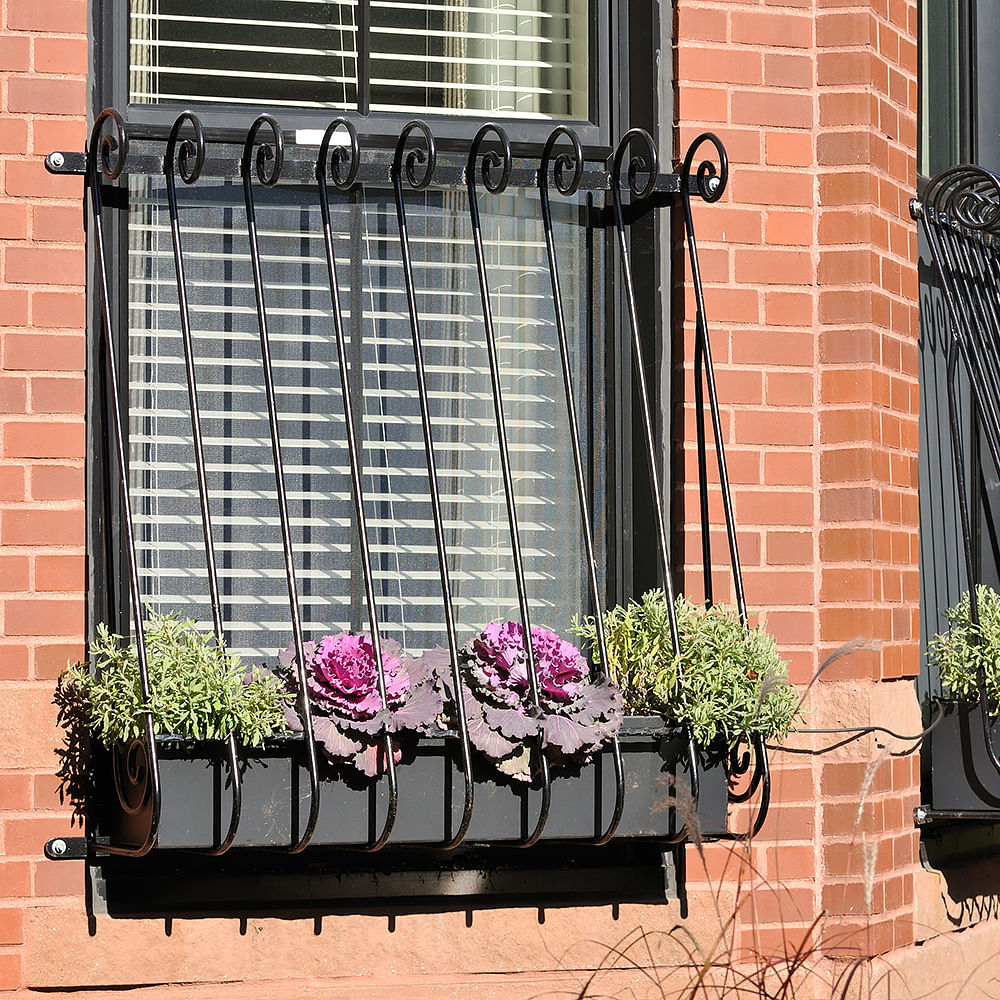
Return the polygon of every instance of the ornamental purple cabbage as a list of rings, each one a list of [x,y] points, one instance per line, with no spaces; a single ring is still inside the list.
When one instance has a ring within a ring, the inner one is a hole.
[[[304,642],[305,672],[313,722],[313,735],[332,762],[348,762],[367,776],[378,775],[385,767],[385,734],[391,734],[395,758],[399,758],[401,732],[427,733],[436,728],[444,703],[428,663],[402,655],[399,644],[384,637],[380,642],[387,704],[383,706],[373,643],[369,635],[341,633],[324,636],[318,643]],[[290,690],[297,691],[299,686],[294,645],[278,654],[279,670]],[[289,707],[289,726],[300,732],[303,724],[296,711]]]
[[[345,633],[325,636],[306,660],[306,676],[309,692],[315,703],[352,720],[370,719],[383,708],[372,640],[368,636]],[[402,703],[410,689],[410,678],[402,666],[397,644],[382,641],[382,659],[388,703],[391,709]]]
[[[523,627],[517,622],[493,622],[461,650],[461,670],[465,683],[464,698],[471,742],[503,773],[524,781],[531,780],[531,742],[540,735],[546,751],[555,764],[566,762],[583,763],[619,728],[622,715],[620,691],[607,679],[589,680],[589,667],[577,648],[547,628],[532,627],[531,634],[539,696],[537,708],[531,700]]]

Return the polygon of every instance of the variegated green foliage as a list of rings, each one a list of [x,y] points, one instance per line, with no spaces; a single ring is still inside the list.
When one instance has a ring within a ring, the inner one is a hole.
[[[259,745],[265,737],[286,731],[283,703],[288,697],[278,679],[266,671],[244,669],[238,657],[217,646],[214,639],[200,633],[193,622],[174,615],[150,614],[144,631],[151,698],[147,701],[142,697],[137,648],[101,624],[89,649],[94,671],[83,664],[69,665],[60,677],[58,698],[77,703],[89,728],[106,746],[124,742],[144,734],[145,712],[151,710],[155,733],[200,739],[222,739],[234,731],[243,744]]]
[[[675,602],[681,659],[675,657],[666,597],[661,590],[653,590],[623,607],[610,608],[604,619],[610,673],[622,690],[626,712],[633,714],[658,714],[691,727],[698,742],[706,745],[720,735],[733,745],[745,733],[758,732],[770,740],[786,736],[799,710],[800,698],[797,689],[788,682],[786,664],[780,659],[775,641],[760,625],[746,630],[734,608],[721,605],[707,607],[696,605],[681,594]],[[590,642],[591,657],[600,660],[594,618],[575,623],[577,633]]]
[[[946,611],[950,629],[936,635],[928,641],[928,656],[931,662],[938,667],[942,686],[954,699],[978,701],[980,697],[978,672],[981,664],[984,669],[988,707],[991,715],[1000,714],[1000,593],[981,583],[977,588],[979,627],[973,626],[969,591],[965,593],[957,604]]]

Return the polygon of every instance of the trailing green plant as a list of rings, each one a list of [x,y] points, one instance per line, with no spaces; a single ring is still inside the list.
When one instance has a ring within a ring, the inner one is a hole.
[[[68,666],[58,681],[57,703],[75,706],[75,713],[103,744],[110,746],[140,737],[144,732],[146,711],[152,712],[154,730],[159,734],[202,739],[222,739],[234,732],[245,745],[259,745],[265,737],[286,731],[284,704],[288,696],[278,678],[261,669],[245,670],[238,657],[219,647],[213,637],[203,635],[191,620],[150,612],[144,631],[150,692],[148,703],[141,692],[137,647],[100,624],[89,650],[94,672],[82,663]]]
[[[932,637],[928,644],[928,656],[931,662],[938,667],[941,683],[952,698],[960,700],[978,700],[980,696],[979,683],[979,667],[984,667],[987,701],[991,715],[1000,714],[1000,593],[981,583],[977,588],[979,626],[977,630],[972,621],[969,591],[965,592],[957,604],[945,611],[951,628]]]
[[[786,663],[779,658],[775,639],[760,626],[745,628],[735,609],[724,605],[698,606],[680,594],[675,602],[680,658],[675,657],[667,601],[662,590],[651,590],[625,607],[618,606],[605,612],[604,625],[611,677],[620,687],[628,714],[659,714],[692,727],[695,738],[704,745],[722,735],[731,746],[747,733],[756,732],[771,740],[786,736],[800,708],[799,692],[787,679]],[[574,620],[574,630],[591,644],[591,656],[599,662],[595,619]]]

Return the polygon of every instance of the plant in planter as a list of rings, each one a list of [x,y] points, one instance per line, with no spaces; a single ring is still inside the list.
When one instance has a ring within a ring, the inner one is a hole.
[[[387,704],[383,705],[372,639],[364,634],[339,633],[324,636],[319,642],[303,643],[307,689],[311,705],[313,734],[330,761],[347,763],[366,776],[374,777],[384,769],[382,732],[428,734],[437,729],[443,703],[428,661],[402,656],[399,643],[383,638],[380,643]],[[294,693],[298,688],[295,650],[291,645],[278,655],[279,672],[288,690]],[[290,703],[286,708],[286,720],[290,729],[301,733],[303,721]]]
[[[244,745],[259,746],[265,738],[286,731],[284,704],[287,697],[277,679],[263,670],[245,670],[238,657],[219,647],[213,637],[203,635],[189,619],[151,612],[144,630],[150,693],[148,702],[142,696],[136,644],[128,643],[101,623],[89,650],[95,673],[80,663],[68,666],[60,676],[56,698],[62,710],[73,704],[77,711],[65,715],[80,719],[104,746],[114,747],[143,736],[146,711],[151,712],[156,733],[200,740],[225,740],[232,731]]]
[[[799,711],[800,699],[796,688],[788,682],[786,665],[778,656],[775,640],[760,626],[746,630],[734,608],[722,606],[699,607],[682,595],[675,600],[680,656],[679,662],[674,655],[667,601],[662,590],[646,592],[640,600],[607,611],[603,620],[611,676],[621,687],[626,712],[633,715],[656,714],[682,725],[689,725],[697,742],[704,746],[721,737],[731,747],[748,733],[759,733],[769,740],[785,737]],[[590,642],[594,656],[598,655],[594,618],[574,622],[577,633]]]
[[[524,782],[531,781],[531,741],[540,736],[550,760],[555,766],[585,764],[619,729],[622,717],[621,695],[616,686],[603,678],[591,679],[588,665],[577,648],[549,629],[536,626],[530,630],[538,685],[539,707],[532,705],[523,626],[518,622],[492,622],[460,650],[460,665],[470,742],[500,773]],[[435,667],[448,699],[454,699],[445,651],[436,649]]]
[[[987,705],[991,715],[1000,714],[1000,594],[988,586],[981,584],[976,587],[979,622],[978,631],[972,620],[969,591],[965,593],[957,604],[946,611],[950,627],[948,631],[936,634],[928,641],[928,658],[938,669],[942,686],[953,700],[978,701],[980,697],[979,682],[980,666],[985,674]]]
[[[940,714],[929,728],[929,752],[924,759],[931,790],[931,807],[936,810],[1000,810],[1000,775],[992,757],[1000,756],[1000,633],[1000,593],[981,583],[976,589],[979,621],[978,629],[972,622],[970,596],[967,591],[957,604],[945,611],[951,628],[932,637],[928,643],[928,660],[938,670],[945,698],[935,707]],[[984,692],[980,688],[980,672],[985,682]],[[984,728],[984,710],[987,724]]]

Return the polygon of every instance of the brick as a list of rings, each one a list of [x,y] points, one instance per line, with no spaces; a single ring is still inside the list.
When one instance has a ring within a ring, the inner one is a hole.
[[[0,774],[0,811],[28,811],[31,807],[31,777],[26,774]],[[0,944],[5,943],[11,943],[0,940]]]
[[[82,422],[71,423],[61,422],[8,422],[3,429],[3,447],[5,457],[34,458],[83,458],[85,454],[85,428]]]
[[[9,509],[0,512],[0,537],[5,545],[83,545],[85,540],[85,522],[82,510]]]
[[[25,498],[24,469],[18,465],[0,466],[0,500],[8,500],[12,501],[21,500]]]
[[[765,137],[766,161],[769,165],[791,167],[809,167],[813,162],[814,157],[812,135],[807,132],[768,132]]]
[[[24,939],[24,928],[23,911],[18,908],[6,906],[0,909],[0,945],[12,945],[21,944]]]
[[[61,79],[56,77],[12,76],[8,82],[8,107],[10,111],[42,114],[82,115],[86,111],[85,92],[85,81],[81,79]]]
[[[812,23],[810,17],[797,14],[766,14],[758,11],[748,12],[737,11],[732,14],[732,41],[770,47],[808,48],[812,41]]]
[[[84,495],[84,472],[82,468],[56,465],[34,466],[31,471],[30,493],[33,500],[43,501],[82,500]]]
[[[813,62],[811,56],[772,52],[766,52],[764,58],[764,81],[767,86],[806,89],[812,85],[813,77]]]
[[[85,34],[87,30],[87,0],[7,0],[7,25],[10,29],[65,34]]]
[[[67,328],[83,330],[86,320],[86,299],[82,291],[70,292],[35,291],[31,293],[32,324],[37,328]]]
[[[812,322],[814,299],[812,295],[806,292],[790,292],[768,291],[765,295],[765,318],[769,326],[811,326]]]
[[[811,213],[799,211],[785,211],[773,210],[768,212],[766,226],[766,242],[772,246],[796,246],[805,247],[811,245],[813,234],[813,219]]]
[[[83,151],[88,138],[86,123],[82,118],[75,118],[70,120],[60,119],[36,119],[33,123],[33,142],[31,151],[43,158],[50,152],[57,150],[66,151]]]
[[[864,85],[871,81],[879,61],[867,51],[840,51],[830,53],[820,52],[817,57],[817,81],[820,86],[841,86]]]
[[[56,862],[44,860],[37,865],[35,873],[35,897],[77,896],[84,894],[86,883],[84,862],[57,861]]]
[[[0,861],[0,899],[10,899],[26,897],[30,895],[31,872],[29,861]]]
[[[742,444],[802,445],[811,443],[813,439],[814,420],[812,413],[770,409],[761,411],[745,410],[737,411],[735,423],[735,440]]]
[[[24,370],[32,372],[65,371],[82,372],[85,366],[86,342],[84,335],[41,335],[33,333],[12,333],[5,336],[3,342],[4,367],[9,371]]]
[[[734,331],[732,339],[732,361],[737,364],[747,363],[756,365],[807,366],[813,364],[814,356],[815,337],[811,330],[803,333],[782,332],[779,336],[772,331],[755,331]]]
[[[688,120],[704,122],[726,122],[728,119],[729,91],[723,88],[702,88],[687,86],[680,91],[678,103],[678,113]]]
[[[805,94],[798,94],[768,91],[735,91],[732,96],[732,121],[736,124],[773,126],[777,121],[790,128],[807,128],[812,124],[813,114],[813,103],[811,97]]]
[[[35,587],[37,591],[84,591],[86,584],[86,562],[84,556],[70,555],[41,555],[35,557]]]
[[[68,665],[82,662],[85,658],[86,651],[82,642],[64,644],[48,644],[36,646],[34,650],[34,665],[33,676],[39,680],[55,680]]]
[[[842,522],[878,520],[880,516],[880,508],[878,491],[870,487],[858,487],[835,489],[827,487],[820,492],[820,515],[822,520],[829,522]]]
[[[60,600],[36,598],[32,600],[8,600],[4,602],[4,619],[6,634],[12,636],[72,636],[83,634],[85,619],[85,605],[83,600]]]
[[[38,241],[82,243],[84,238],[83,221],[83,214],[79,206],[63,205],[39,205],[34,207],[32,219],[32,237]]]
[[[764,455],[764,482],[770,486],[811,486],[813,477],[813,455],[807,452],[771,451]]]
[[[767,561],[769,565],[804,565],[813,563],[815,548],[815,536],[810,532],[778,531],[771,531],[767,533],[766,545]]]
[[[20,204],[5,203],[0,205],[0,238],[13,240],[24,239],[28,236],[27,206]],[[6,323],[3,325],[26,325],[26,319],[21,323]],[[5,309],[0,308],[0,317],[6,313]]]
[[[759,170],[743,169],[730,180],[733,199],[746,204],[778,205],[793,207],[811,207],[814,201],[813,180],[810,176],[799,171]]]
[[[22,327],[28,324],[28,296],[26,291],[18,289],[0,289],[0,326]]]
[[[83,415],[85,408],[85,382],[83,377],[58,377],[57,378],[39,377],[31,378],[31,389],[32,411],[36,413],[74,413]]]
[[[708,49],[692,46],[680,46],[677,51],[677,79],[711,83],[760,84],[762,80],[762,55],[758,52],[745,50],[731,49],[722,54],[713,49]]]
[[[765,389],[765,399],[770,405],[793,406],[802,406],[809,405],[813,402],[815,387],[812,375],[808,373],[794,372],[781,372],[771,371],[766,374]]]
[[[17,990],[22,984],[21,958],[19,952],[12,953],[0,953],[0,991]]]
[[[814,499],[811,492],[742,490],[733,497],[737,523],[765,525],[803,525],[812,523]]]
[[[728,17],[725,11],[682,5],[677,9],[677,40],[718,41],[726,41],[728,36]]]
[[[819,13],[816,18],[816,42],[819,47],[827,48],[832,47],[841,49],[851,46],[861,46],[875,43],[875,20],[868,11],[841,13]]]
[[[56,74],[86,76],[88,71],[88,48],[86,36],[74,38],[61,38],[39,37],[35,39],[34,68],[37,73],[51,73]]]
[[[30,60],[31,56],[30,47],[30,39],[24,36],[0,35],[0,70],[11,72],[26,72],[30,70]]]
[[[735,256],[735,275],[737,281],[751,284],[780,285],[809,284],[813,269],[811,255],[805,251],[779,250],[771,248],[737,249]]]
[[[0,122],[0,153],[23,154],[27,151],[28,143],[28,123],[26,119],[5,116]],[[9,167],[11,163],[5,165]]]
[[[85,276],[85,263],[82,249],[63,249],[51,247],[9,247],[5,256],[5,277],[8,282],[40,285],[83,285]]]
[[[15,415],[24,413],[26,408],[27,388],[27,380],[19,376],[0,376],[0,414],[7,415]]]
[[[28,590],[29,585],[29,574],[30,566],[28,557],[24,555],[0,555],[0,591],[9,593]]]
[[[26,646],[6,643],[0,646],[0,680],[25,680],[29,678],[28,657],[28,650]]]

